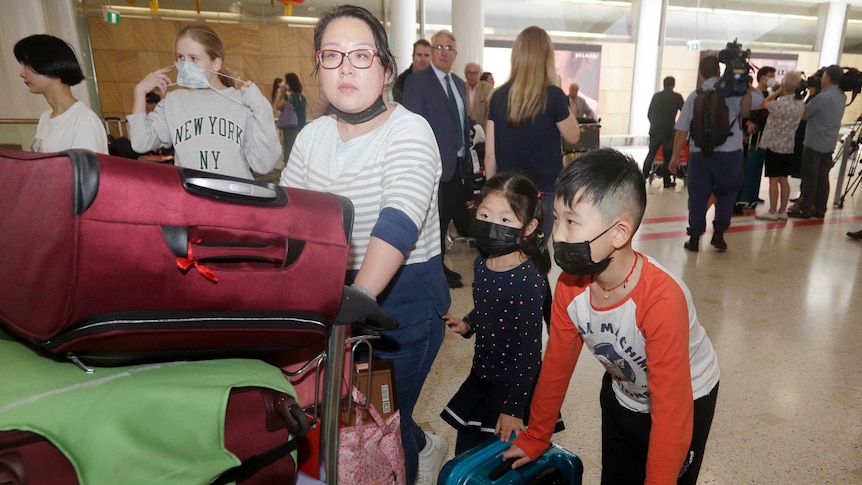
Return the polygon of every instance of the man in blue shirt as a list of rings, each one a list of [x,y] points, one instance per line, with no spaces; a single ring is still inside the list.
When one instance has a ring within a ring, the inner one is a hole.
[[[689,226],[687,232],[690,238],[684,245],[686,250],[696,253],[699,249],[699,238],[706,230],[706,215],[710,195],[715,195],[715,213],[711,243],[718,251],[724,251],[728,248],[722,234],[729,228],[735,202],[743,181],[743,141],[739,121],[741,109],[741,96],[723,98],[728,110],[731,132],[723,144],[717,146],[712,156],[705,156],[701,150],[694,142],[690,142],[690,154],[686,173],[689,198]],[[675,126],[676,132],[674,140],[673,153],[668,168],[675,175],[680,165],[680,154],[691,129],[694,107],[697,91],[693,91],[686,99]],[[704,91],[714,90],[720,74],[718,58],[712,54],[701,59],[699,66],[699,76],[704,80],[702,87]]]
[[[844,71],[839,65],[831,65],[825,69],[821,82],[822,90],[806,104],[803,119],[807,119],[802,155],[800,196],[795,205],[787,211],[788,217],[806,219],[813,217],[822,219],[825,215],[829,191],[829,172],[833,164],[832,158],[845,108],[846,98],[839,86]]]

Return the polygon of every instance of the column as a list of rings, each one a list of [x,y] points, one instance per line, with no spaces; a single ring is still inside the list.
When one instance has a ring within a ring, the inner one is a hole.
[[[412,55],[413,43],[418,39],[416,27],[417,0],[394,0],[391,2],[389,31],[390,33],[390,47],[392,52],[396,59],[398,71],[395,76],[409,67],[412,61]]]
[[[847,15],[849,8],[849,3],[842,1],[832,1],[832,2],[820,4],[819,9],[818,38],[815,47],[815,51],[820,51],[819,66],[826,66],[840,63],[846,26]]]
[[[635,32],[635,56],[633,70],[629,125],[629,135],[647,135],[649,130],[649,123],[647,116],[649,103],[658,86],[660,54],[659,50],[661,37],[660,27],[666,10],[666,4],[664,0],[639,0],[633,4]]]
[[[475,62],[481,65],[483,61],[484,43],[484,0],[452,0],[452,30],[457,40],[458,54],[452,71],[462,78],[464,77],[464,67],[469,62]]]

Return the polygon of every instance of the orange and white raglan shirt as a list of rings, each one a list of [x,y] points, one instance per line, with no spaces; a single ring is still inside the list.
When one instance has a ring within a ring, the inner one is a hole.
[[[719,369],[716,354],[705,331],[698,321],[691,294],[684,283],[661,266],[645,257],[640,280],[625,299],[609,307],[596,307],[591,304],[590,277],[578,277],[563,273],[558,281],[554,296],[550,335],[542,369],[532,403],[529,427],[513,442],[535,461],[547,448],[572,374],[583,346],[595,355],[612,376],[615,397],[621,406],[634,412],[650,413],[652,420],[646,470],[646,484],[675,483],[687,454],[692,436],[694,400],[707,395],[719,381]]]

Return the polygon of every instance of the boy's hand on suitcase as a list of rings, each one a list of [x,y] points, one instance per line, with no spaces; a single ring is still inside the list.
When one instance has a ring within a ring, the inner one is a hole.
[[[526,428],[522,419],[509,415],[500,413],[495,428],[495,434],[499,434],[502,442],[509,442],[512,438],[512,434],[514,433],[516,437],[522,430]]]
[[[532,461],[526,454],[522,449],[515,445],[511,445],[508,450],[502,453],[502,458],[504,461],[511,458],[515,458],[516,460],[511,467],[512,469],[516,469]]]

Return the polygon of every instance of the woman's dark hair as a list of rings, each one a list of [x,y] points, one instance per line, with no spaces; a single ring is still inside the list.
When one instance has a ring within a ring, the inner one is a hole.
[[[28,67],[38,74],[53,78],[58,78],[64,84],[71,86],[77,85],[85,78],[77,58],[71,46],[61,39],[50,35],[38,34],[21,39],[14,45],[14,54],[18,62]]]
[[[527,177],[511,172],[503,172],[496,175],[487,181],[476,198],[474,206],[477,208],[486,197],[491,194],[500,194],[506,199],[518,219],[523,225],[520,247],[521,251],[531,258],[539,270],[545,275],[550,269],[550,260],[546,251],[548,235],[543,234],[545,215],[545,207],[537,188]],[[524,231],[532,219],[536,219],[538,223],[531,235],[524,235]],[[475,207],[472,216],[475,218]]]
[[[287,85],[288,90],[295,93],[301,93],[303,88],[300,80],[297,74],[292,72],[285,75],[285,81]]]
[[[378,58],[385,71],[390,72],[386,81],[387,85],[393,81],[397,71],[396,61],[390,50],[388,39],[384,26],[374,15],[362,7],[350,5],[337,6],[321,15],[315,27],[313,36],[314,48],[314,65],[313,74],[317,77],[320,67],[316,52],[321,49],[322,37],[329,23],[337,18],[348,17],[357,19],[366,23],[372,32],[378,54]]]
[[[283,79],[279,78],[275,78],[272,85],[271,98],[271,102],[275,103],[279,89],[279,86]]]

